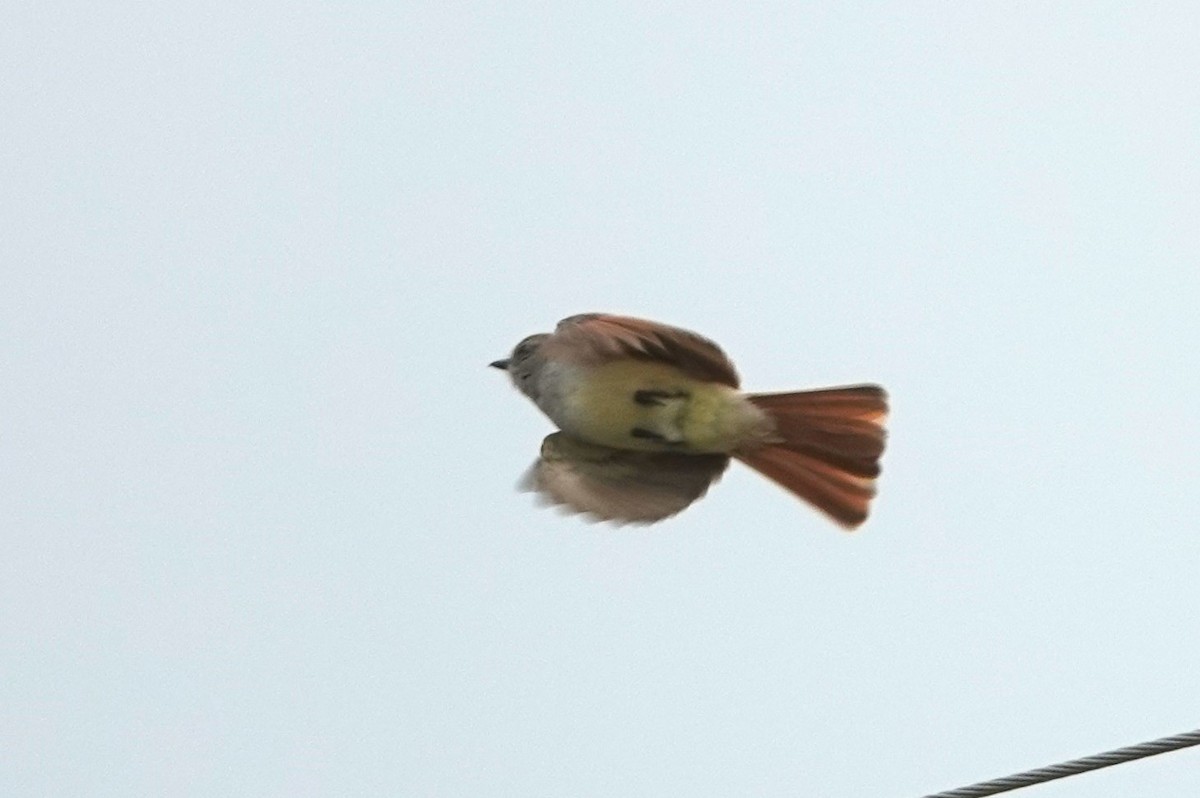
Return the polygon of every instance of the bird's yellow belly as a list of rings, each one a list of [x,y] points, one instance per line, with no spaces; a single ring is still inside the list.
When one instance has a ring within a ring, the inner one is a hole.
[[[630,359],[582,370],[564,396],[564,414],[559,424],[565,432],[592,443],[626,450],[701,452],[728,452],[744,441],[749,423],[762,416],[737,390],[718,383],[697,381],[671,365]]]

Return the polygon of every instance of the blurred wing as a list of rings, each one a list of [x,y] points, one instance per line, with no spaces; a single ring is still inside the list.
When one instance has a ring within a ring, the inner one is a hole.
[[[552,347],[559,356],[595,362],[622,356],[665,362],[678,368],[695,379],[738,387],[739,379],[732,362],[714,342],[690,331],[642,319],[603,314],[584,314],[563,319],[557,326],[555,333],[543,344]]]
[[[547,503],[563,505],[571,511],[590,514],[597,519],[622,523],[652,523],[680,512],[705,494],[710,485],[720,477],[730,461],[726,455],[690,455],[671,453],[625,451],[585,443],[557,431],[543,441],[541,455],[525,476],[521,488],[538,492]]]

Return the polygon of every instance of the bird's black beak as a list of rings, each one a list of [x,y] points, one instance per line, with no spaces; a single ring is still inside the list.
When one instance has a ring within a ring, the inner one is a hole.
[[[502,370],[507,370],[510,361],[507,359],[501,359],[490,363],[489,366],[495,368]]]

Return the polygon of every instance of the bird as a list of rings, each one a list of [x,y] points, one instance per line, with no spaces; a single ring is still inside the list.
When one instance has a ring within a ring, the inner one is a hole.
[[[734,458],[791,492],[849,531],[866,521],[886,442],[887,393],[877,384],[861,384],[783,393],[742,393],[735,365],[717,344],[695,332],[650,320],[604,313],[585,313],[562,319],[552,332],[526,336],[507,356],[488,365],[506,372],[514,386],[537,406],[559,429],[543,440],[538,458],[520,483],[547,502],[613,524],[650,524],[677,514],[706,494]]]

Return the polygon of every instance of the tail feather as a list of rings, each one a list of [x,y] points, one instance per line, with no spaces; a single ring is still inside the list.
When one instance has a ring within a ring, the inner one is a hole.
[[[778,446],[767,446],[737,456],[740,460],[816,507],[847,528],[857,527],[867,519],[869,503],[874,494],[873,483],[868,479],[852,477],[818,460]]]
[[[784,393],[756,394],[751,396],[752,402],[766,411],[777,414],[784,420],[791,416],[800,415],[811,418],[819,417],[879,421],[887,416],[887,394],[882,387],[875,385],[857,385],[809,391]]]
[[[845,527],[854,528],[866,519],[875,490],[874,480],[880,474],[879,459],[885,448],[886,434],[882,425],[887,413],[886,393],[878,386],[864,385],[794,393],[750,395],[750,400],[772,417],[777,437],[765,445],[736,452],[737,458],[827,514]]]

